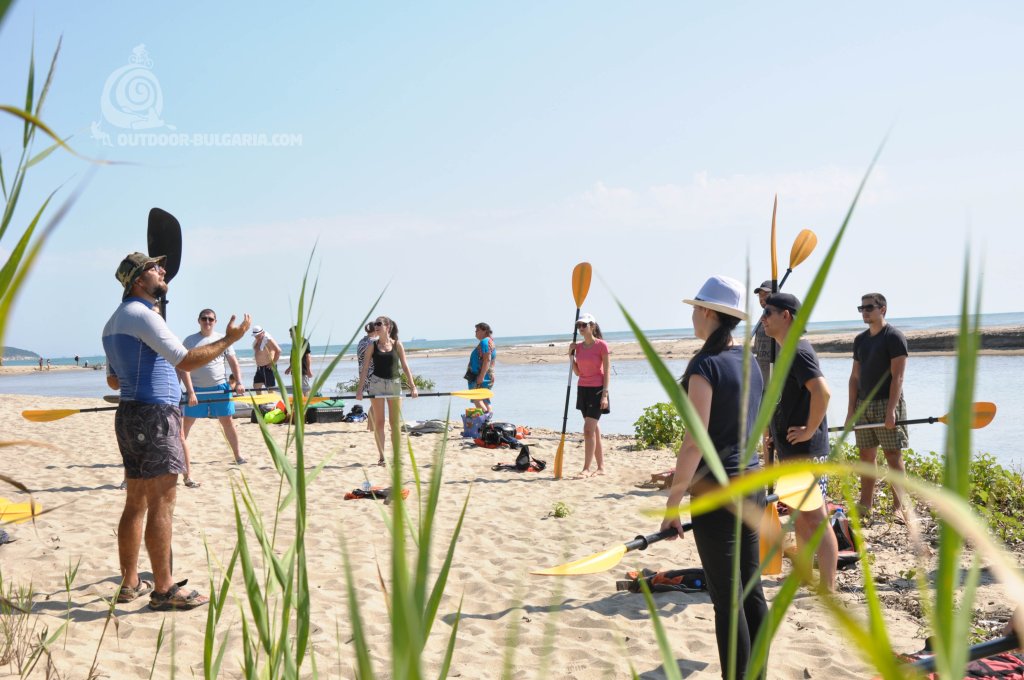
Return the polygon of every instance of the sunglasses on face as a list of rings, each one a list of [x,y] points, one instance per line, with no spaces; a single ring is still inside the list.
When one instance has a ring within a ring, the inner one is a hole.
[[[157,263],[149,263],[143,267],[143,272],[147,272],[153,269],[158,269],[166,271],[161,265]]]
[[[216,323],[216,319],[215,317],[207,316],[202,316],[198,318],[202,322]]]
[[[384,322],[380,321],[375,321],[373,325],[376,327],[382,327],[384,324]]]
[[[867,312],[871,312],[877,309],[881,309],[881,307],[877,305],[873,304],[869,304],[865,305],[857,306],[857,311],[862,313]]]
[[[781,310],[766,306],[763,310],[762,317],[768,317],[775,313],[781,314],[783,310]]]
[[[583,329],[588,327],[589,326],[589,322],[579,322],[575,325],[577,329]]]

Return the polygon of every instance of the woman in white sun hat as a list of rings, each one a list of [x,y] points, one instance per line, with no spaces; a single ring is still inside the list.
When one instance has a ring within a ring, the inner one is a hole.
[[[683,301],[693,306],[692,318],[695,335],[706,343],[690,361],[682,377],[682,386],[703,421],[727,475],[733,477],[760,467],[756,456],[743,467],[740,450],[756,419],[763,389],[763,379],[756,360],[750,359],[750,383],[744,425],[739,426],[743,392],[743,343],[734,341],[731,332],[746,316],[743,300],[744,287],[736,280],[722,276],[713,276],[706,281],[695,298]],[[733,665],[737,679],[745,676],[751,646],[768,612],[759,577],[735,614],[738,618],[738,640],[735,659],[728,658],[732,595],[757,575],[760,558],[758,532],[745,523],[741,531],[739,581],[733,581],[735,515],[731,506],[692,517],[694,540],[704,568],[715,613],[715,625],[722,676],[728,678],[728,666]],[[693,498],[717,488],[718,484],[710,474],[695,439],[687,432],[680,448],[662,529],[672,527],[684,536],[677,508],[688,490]],[[765,494],[763,490],[746,497],[745,502],[763,510]]]

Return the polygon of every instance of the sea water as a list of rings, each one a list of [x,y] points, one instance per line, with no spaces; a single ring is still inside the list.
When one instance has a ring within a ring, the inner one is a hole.
[[[972,450],[990,453],[1004,466],[1024,467],[1024,398],[1017,392],[1024,384],[1024,356],[981,356],[978,360],[977,386],[973,400],[996,402],[999,412],[988,427],[973,431]],[[568,363],[542,364],[502,364],[499,359],[493,404],[497,419],[523,425],[561,430],[569,372]],[[611,413],[600,419],[603,433],[633,434],[635,422],[646,407],[668,398],[645,360],[616,361],[612,354],[610,391]],[[910,356],[904,386],[909,419],[947,414],[954,384],[956,358],[951,356]],[[52,396],[96,397],[110,392],[105,383],[105,371],[47,371],[0,377],[0,393]],[[463,379],[466,357],[418,357],[409,355],[410,370],[435,382],[434,391],[464,390],[467,386]],[[821,365],[832,394],[828,412],[829,425],[840,426],[845,419],[851,358],[821,358]],[[464,399],[426,398],[402,401],[404,420],[444,418],[450,413],[453,421],[459,422],[459,416],[470,403]],[[944,451],[947,426],[938,423],[910,426],[910,447],[919,451]],[[343,361],[324,385],[324,394],[337,393],[337,384],[357,378],[356,362]],[[581,415],[574,409],[576,384],[572,384],[566,430],[579,433],[582,429]],[[681,376],[687,360],[677,359],[666,362],[675,377]],[[322,357],[313,359],[313,371],[319,376],[326,361]],[[251,361],[243,360],[243,372],[250,377],[253,369]]]

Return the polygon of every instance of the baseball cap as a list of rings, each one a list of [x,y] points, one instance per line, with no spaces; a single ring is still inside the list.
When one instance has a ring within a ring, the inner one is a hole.
[[[772,292],[772,280],[764,280],[753,292],[756,294],[760,292],[760,291],[764,291],[770,293]]]
[[[767,298],[765,305],[774,307],[778,309],[790,311],[795,316],[799,311],[801,307],[801,301],[794,295],[786,293],[774,293]]]

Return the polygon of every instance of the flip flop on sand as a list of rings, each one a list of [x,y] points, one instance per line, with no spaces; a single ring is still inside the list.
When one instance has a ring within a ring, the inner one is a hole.
[[[140,578],[138,585],[134,588],[129,586],[122,586],[116,598],[117,602],[122,603],[127,603],[133,601],[139,597],[148,594],[154,589],[154,582]]]
[[[186,477],[184,481],[184,486],[190,488],[197,488],[201,486],[201,483],[193,480],[193,479]]]
[[[188,583],[186,579],[171,586],[169,590],[164,593],[153,591],[148,608],[155,611],[187,611],[208,603],[210,598],[199,594],[196,590],[185,591],[182,587]]]

